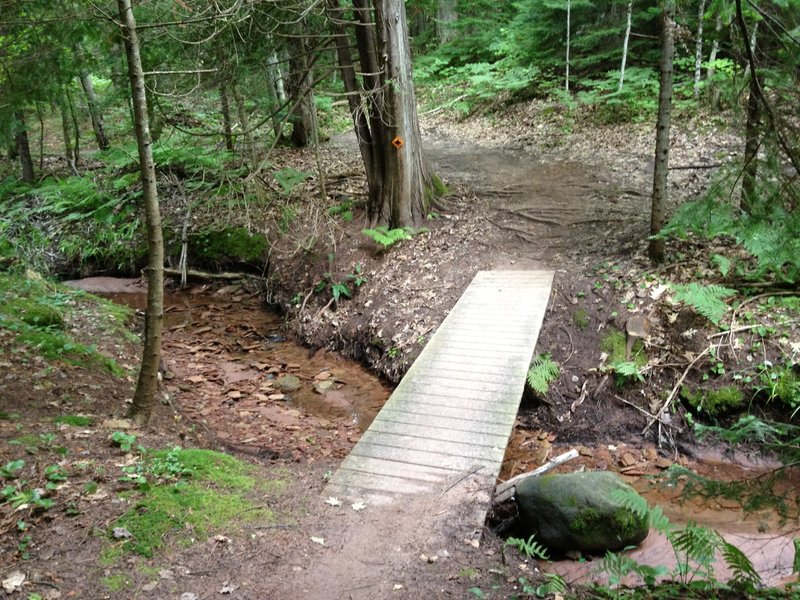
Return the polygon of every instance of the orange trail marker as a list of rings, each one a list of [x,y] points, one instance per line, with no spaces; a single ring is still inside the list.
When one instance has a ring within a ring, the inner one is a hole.
[[[403,140],[400,136],[396,136],[391,142],[394,147],[399,150],[404,144]]]

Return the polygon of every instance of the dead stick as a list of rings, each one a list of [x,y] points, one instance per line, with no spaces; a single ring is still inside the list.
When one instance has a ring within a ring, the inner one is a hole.
[[[645,435],[656,421],[660,421],[662,414],[672,402],[683,382],[694,365],[704,356],[709,353],[714,346],[712,345],[707,348],[701,353],[687,366],[682,375],[659,410],[648,423],[646,427],[642,430],[642,435]]]
[[[518,475],[501,484],[496,487],[493,502],[496,504],[500,504],[512,498],[515,494],[517,484],[522,480],[531,477],[539,476],[562,464],[574,459],[579,455],[577,450],[573,449],[556,457],[547,463],[530,472]]]

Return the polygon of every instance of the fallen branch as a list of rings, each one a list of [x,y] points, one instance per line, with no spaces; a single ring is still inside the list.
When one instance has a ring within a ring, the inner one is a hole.
[[[670,166],[668,170],[683,170],[706,169],[717,168],[722,166],[725,164],[717,162],[718,163],[702,164],[688,165]]]
[[[497,486],[493,498],[493,504],[500,504],[512,498],[515,494],[517,484],[521,481],[528,478],[539,476],[562,464],[574,459],[578,457],[578,451],[573,449],[556,457],[550,461],[531,472],[520,474]]]
[[[244,273],[227,272],[219,273],[214,273],[191,269],[187,269],[185,274],[189,277],[200,279],[234,281],[244,279],[253,279],[260,280],[261,276]],[[168,276],[178,277],[182,277],[182,271],[179,269],[164,268],[164,274]]]
[[[643,430],[642,435],[647,433],[654,423],[661,420],[661,416],[674,399],[687,376],[690,371],[699,360],[710,352],[714,345],[708,347],[701,353],[688,365],[659,410],[651,419]]]

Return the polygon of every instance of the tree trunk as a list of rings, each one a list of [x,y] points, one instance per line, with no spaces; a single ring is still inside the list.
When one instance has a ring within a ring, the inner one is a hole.
[[[21,167],[22,179],[25,183],[34,183],[34,168],[30,148],[28,134],[23,112],[19,111],[15,113],[15,118],[17,122],[17,131],[15,135],[15,144],[17,156],[19,157]]]
[[[311,84],[312,77],[307,57],[308,49],[302,38],[292,38],[293,46],[289,61],[290,72],[287,80],[289,96],[293,107],[293,113],[290,119],[292,125],[291,142],[294,147],[305,147],[311,145],[317,134],[313,131],[314,123],[313,105],[314,99]]]
[[[569,93],[570,67],[570,53],[571,31],[571,0],[567,0],[567,11],[566,34],[566,47],[565,70],[565,91]]]
[[[699,103],[700,97],[700,89],[702,68],[703,28],[703,24],[705,12],[705,0],[700,0],[698,11],[698,22],[696,34],[695,63],[694,79],[693,92],[695,101]]]
[[[235,79],[230,80],[230,87],[236,104],[239,123],[242,131],[242,135],[245,142],[246,154],[247,160],[251,168],[255,167],[257,160],[255,146],[251,129],[250,131],[249,117],[243,97]]]
[[[58,104],[61,120],[64,148],[64,153],[65,159],[70,170],[73,174],[77,175],[77,170],[75,162],[70,127],[70,123],[68,111],[67,101],[64,94],[59,99]]]
[[[631,31],[632,15],[632,6],[633,0],[629,0],[627,6],[626,27],[623,45],[623,52],[620,70],[620,75],[618,87],[618,91],[623,90],[625,72],[627,60],[630,35]]]
[[[375,5],[376,20],[380,27],[378,39],[384,43],[379,56],[383,58],[382,72],[386,75],[385,101],[383,113],[382,144],[387,151],[383,179],[383,196],[378,221],[387,223],[391,227],[407,226],[423,222],[429,211],[432,177],[423,158],[415,93],[412,77],[411,53],[407,31],[406,13],[403,0],[376,0]],[[400,141],[402,145],[398,149],[392,144]]]
[[[659,104],[656,128],[656,142],[651,214],[650,235],[654,236],[660,232],[665,223],[665,210],[668,199],[668,178],[673,81],[674,33],[674,0],[664,0],[662,19]],[[664,240],[651,238],[649,244],[649,258],[656,263],[663,262],[665,253]]]
[[[225,142],[225,146],[228,151],[234,152],[234,139],[232,131],[232,124],[229,101],[227,90],[227,85],[223,76],[219,85],[219,90],[222,118],[223,116],[223,137]]]
[[[39,138],[38,142],[39,164],[39,168],[40,172],[44,171],[44,118],[42,112],[40,103],[36,101],[36,106],[37,116],[39,124]]]
[[[137,424],[142,425],[148,423],[158,389],[158,371],[160,359],[163,316],[163,299],[164,255],[162,231],[156,183],[156,175],[152,152],[144,79],[135,20],[130,0],[117,0],[122,25],[133,100],[135,128],[144,196],[148,244],[148,286],[145,322],[143,356],[135,393],[129,415]]]
[[[452,41],[455,37],[456,33],[454,25],[457,19],[457,0],[438,0],[437,9],[437,33],[440,44],[444,44]]]
[[[740,206],[743,212],[750,214],[754,208],[758,168],[758,153],[761,141],[761,129],[760,124],[761,116],[760,87],[759,74],[753,73],[748,59],[748,64],[744,74],[749,77],[749,86],[745,132],[744,167],[743,166]],[[740,3],[737,1],[737,18],[744,43],[749,44],[746,55],[755,59],[757,53],[756,22],[748,40],[747,29]]]
[[[104,121],[97,105],[97,101],[91,77],[88,71],[82,70],[80,74],[80,81],[86,97],[87,105],[95,137],[98,147],[101,151],[107,150],[110,145],[104,129]]]
[[[715,65],[719,48],[719,39],[723,24],[721,14],[717,11],[715,19],[715,33],[709,56],[709,63],[707,71],[707,81],[711,89],[711,105],[714,109],[719,108],[720,100],[720,88],[713,80],[716,68]]]
[[[69,83],[65,88],[65,95],[73,129],[74,139],[73,149],[74,161],[76,168],[77,168],[80,158],[80,132],[79,121],[71,93],[69,90]]]

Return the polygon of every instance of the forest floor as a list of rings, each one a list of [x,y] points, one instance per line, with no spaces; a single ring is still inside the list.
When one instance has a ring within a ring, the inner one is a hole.
[[[651,125],[602,126],[577,122],[539,103],[516,106],[500,116],[454,122],[440,114],[424,118],[427,155],[451,191],[421,232],[383,252],[360,232],[364,223],[356,205],[353,221],[332,219],[316,197],[320,178],[309,180],[297,198],[299,216],[271,251],[266,298],[285,310],[285,323],[265,314],[258,291],[245,285],[200,287],[172,296],[166,325],[164,398],[148,428],[134,432],[144,448],[201,447],[230,452],[259,467],[259,479],[275,483],[255,500],[271,517],[204,533],[186,521],[151,559],[118,551],[124,540],[109,539],[108,530],[137,500],[117,478],[133,458],[108,438],[128,425],[118,420],[131,393],[138,348],[133,342],[107,338],[89,312],[69,325],[77,335],[130,368],[126,380],[67,363],[53,366],[23,352],[10,334],[1,336],[3,377],[0,386],[2,463],[21,457],[34,465],[28,476],[45,486],[47,464],[60,464],[70,475],[57,489],[58,508],[39,512],[35,506],[0,513],[0,580],[18,570],[26,579],[9,597],[74,598],[410,598],[527,597],[519,580],[538,581],[538,569],[487,528],[479,547],[458,539],[441,548],[417,547],[409,531],[383,531],[382,539],[352,540],[353,521],[370,514],[325,504],[321,495],[326,477],[357,440],[360,432],[478,270],[548,268],[557,274],[536,353],[550,353],[561,371],[545,398],[526,398],[504,464],[502,479],[532,469],[566,448],[579,447],[582,456],[567,468],[612,469],[644,489],[646,477],[677,463],[708,476],[733,479],[776,465],[771,458],[698,446],[678,409],[667,419],[652,419],[684,369],[716,332],[690,312],[668,303],[663,281],[688,281],[699,272],[708,274],[709,249],[688,241],[671,246],[668,264],[655,273],[646,260],[652,139]],[[673,171],[670,185],[674,204],[696,196],[709,185],[712,164],[726,161],[740,146],[737,135],[696,120],[677,124],[673,144],[673,165],[701,167]],[[605,365],[617,342],[604,346],[610,333],[620,338],[631,315],[644,315],[653,326],[642,365],[646,382],[618,387]],[[343,133],[322,149],[327,194],[341,206],[363,197],[364,186],[353,138]],[[686,512],[729,510],[721,521],[736,522],[737,532],[782,531],[771,509],[742,518],[738,503],[698,500]],[[286,151],[279,160],[298,169],[313,170],[314,157],[307,151]],[[91,425],[53,424],[56,417],[73,414],[91,415]],[[767,577],[775,584],[786,574],[785,560],[766,555],[764,564],[782,565]],[[354,298],[333,302],[330,286],[347,282]],[[258,230],[274,229],[274,215],[247,214]],[[276,386],[277,379],[296,375],[302,389],[287,391]],[[361,543],[365,547],[356,566],[341,549]],[[390,383],[384,384],[359,367],[342,361],[340,354],[357,360]],[[333,393],[313,394],[313,384],[333,380]],[[692,371],[686,381],[699,386],[709,366]],[[282,343],[283,335],[297,337],[308,350]],[[799,339],[795,328],[775,348]],[[778,310],[765,325],[783,327]],[[24,516],[34,527],[19,529]]]

